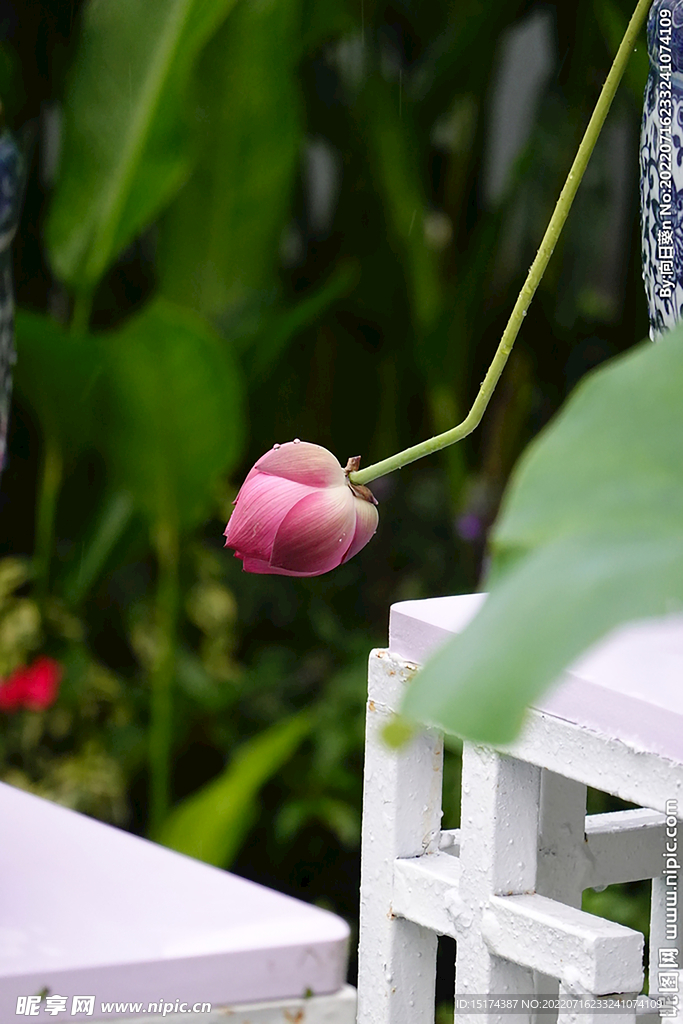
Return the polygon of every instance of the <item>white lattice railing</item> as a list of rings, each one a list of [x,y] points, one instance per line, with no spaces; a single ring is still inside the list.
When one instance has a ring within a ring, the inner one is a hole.
[[[498,751],[465,743],[463,758],[461,830],[442,830],[441,813],[443,742],[439,733],[428,729],[400,751],[388,750],[381,737],[383,727],[400,707],[404,689],[428,650],[464,625],[478,607],[481,596],[399,604],[392,609],[390,650],[374,651],[370,659],[363,824],[358,1024],[431,1024],[434,1019],[436,944],[439,933],[456,938],[456,1019],[480,1024],[509,1015],[498,1012],[474,1013],[464,997],[497,996],[518,997],[516,1022],[534,1014],[521,1011],[522,1000],[531,996],[585,997],[583,1012],[590,996],[637,996],[643,985],[643,934],[580,911],[582,890],[641,879],[653,879],[650,954],[650,995],[683,986],[677,956],[661,966],[658,950],[681,948],[665,931],[665,815],[683,806],[683,619],[667,620],[626,630],[582,662],[530,715],[524,733],[512,747]],[[587,784],[641,805],[637,809],[585,817]],[[604,1022],[635,1020],[636,1012],[626,1000],[614,1013],[595,1015]],[[657,1012],[642,1005],[637,1016],[659,1019]],[[536,1018],[549,1024],[553,1017],[545,1014]],[[576,1017],[589,1024],[590,1012]],[[574,1010],[558,1014],[566,1022]]]

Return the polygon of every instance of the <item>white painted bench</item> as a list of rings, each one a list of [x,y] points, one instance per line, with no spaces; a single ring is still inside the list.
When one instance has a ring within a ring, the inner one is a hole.
[[[665,899],[680,879],[663,875],[667,823],[674,834],[683,811],[683,617],[655,620],[619,631],[579,662],[530,712],[524,732],[512,746],[498,750],[466,743],[463,752],[461,829],[451,831],[441,820],[443,737],[429,729],[396,752],[383,744],[382,729],[400,707],[405,688],[428,653],[466,625],[484,599],[482,594],[402,603],[391,609],[389,650],[375,650],[370,657],[364,800],[358,1000],[358,1024],[433,1024],[437,934],[456,938],[456,1020],[481,1024],[510,1018],[499,1005],[482,1014],[464,997],[505,996],[518,999],[515,1021],[532,1020],[533,1002],[522,1012],[522,997],[533,996],[586,997],[582,1009],[591,1007],[590,996],[637,995],[643,984],[643,936],[638,932],[580,911],[583,889],[639,879],[653,879],[650,952],[650,996],[678,987],[683,1002],[681,923],[676,939],[666,935]],[[639,805],[639,809],[586,817],[587,784]],[[635,1021],[636,1011],[625,999],[617,1007],[618,1022]],[[593,1014],[560,1009],[559,1019],[590,1022]],[[660,1020],[655,1006],[642,999],[638,1019]],[[614,1012],[595,1014],[595,1020],[615,1024]],[[554,1016],[543,1014],[534,1019],[549,1024]],[[681,860],[683,829],[676,840]]]
[[[6,785],[0,783],[0,819],[4,825],[0,849],[0,1023],[24,1019],[114,1021],[123,1024],[157,1024],[162,1021],[245,1024],[352,1024],[355,1018],[355,990],[345,985],[349,927],[337,916],[179,854]],[[102,1010],[102,1003],[141,1004],[140,1009]],[[201,1002],[211,1006],[210,1012],[185,1012]],[[47,990],[51,998],[36,1005],[35,995]],[[74,996],[86,1000],[80,1012],[74,1012]]]

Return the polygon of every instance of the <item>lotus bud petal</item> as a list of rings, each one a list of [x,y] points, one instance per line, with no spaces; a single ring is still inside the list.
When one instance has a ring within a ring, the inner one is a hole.
[[[226,547],[232,548],[247,572],[296,576],[316,576],[327,572],[351,558],[371,539],[379,525],[375,499],[367,488],[353,486],[348,479],[349,466],[357,470],[359,459],[350,460],[345,471],[331,452],[320,446],[296,440],[275,447],[258,460],[247,476],[235,500],[235,507],[225,531]]]

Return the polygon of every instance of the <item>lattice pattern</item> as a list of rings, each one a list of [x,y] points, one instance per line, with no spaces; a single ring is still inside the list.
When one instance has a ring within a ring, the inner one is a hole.
[[[582,890],[589,887],[653,877],[652,949],[661,944],[664,926],[661,881],[665,801],[683,795],[683,765],[536,710],[519,742],[502,752],[468,744],[464,745],[461,830],[441,831],[442,736],[428,729],[400,751],[390,750],[381,739],[382,729],[398,708],[416,666],[383,649],[370,657],[363,826],[358,1024],[429,1024],[433,1023],[437,934],[451,935],[457,940],[456,995],[554,993],[579,995],[638,994],[643,986],[643,937],[641,933],[580,911]],[[585,817],[587,783],[647,808]],[[635,1011],[599,1016],[603,1024],[635,1020]],[[484,1024],[500,1015],[472,1015],[472,1024]],[[583,1013],[577,1020],[591,1024],[591,1017]]]

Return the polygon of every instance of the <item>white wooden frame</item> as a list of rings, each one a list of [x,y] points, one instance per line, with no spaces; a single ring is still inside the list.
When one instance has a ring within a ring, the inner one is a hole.
[[[400,708],[404,691],[417,669],[416,663],[390,650],[376,650],[370,656],[364,802],[358,1000],[358,1024],[429,1024],[433,1022],[437,934],[449,935],[457,939],[456,996],[554,994],[580,996],[641,993],[644,937],[638,932],[580,911],[583,889],[646,878],[655,878],[652,905],[652,948],[662,941],[664,915],[661,878],[666,801],[676,800],[683,809],[683,765],[680,761],[542,710],[531,711],[524,732],[513,746],[496,750],[465,743],[463,758],[461,830],[441,830],[443,738],[437,731],[425,730],[399,751],[386,747],[381,731]],[[585,817],[586,784],[641,805],[638,809]],[[507,1013],[457,1013],[456,1020],[482,1024],[507,1017]],[[419,615],[413,633],[404,628],[408,648],[421,653]],[[618,1022],[635,1019],[636,1011],[624,1007]],[[638,1016],[659,1020],[659,1015],[642,1006]],[[656,992],[656,963],[651,964],[651,995]],[[595,1016],[615,1024],[614,1014]],[[590,1014],[582,1013],[576,1020],[590,1023]],[[546,1015],[536,1018],[548,1024],[553,1018]],[[561,1022],[572,1015],[560,1012]]]

